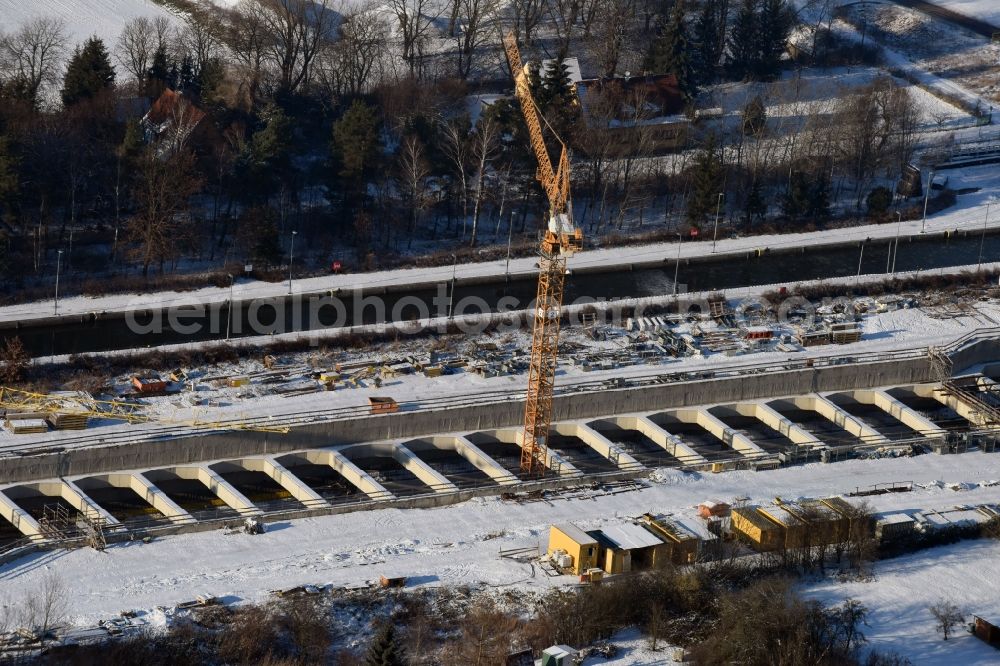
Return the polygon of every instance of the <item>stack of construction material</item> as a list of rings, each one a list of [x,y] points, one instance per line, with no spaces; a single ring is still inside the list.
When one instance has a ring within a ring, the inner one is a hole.
[[[83,411],[67,411],[65,412],[50,413],[46,420],[55,430],[83,430],[87,428],[89,419],[88,413]]]
[[[8,412],[6,416],[5,424],[8,430],[15,434],[35,434],[48,432],[48,425],[45,419],[46,414],[29,412],[19,413],[12,413]]]

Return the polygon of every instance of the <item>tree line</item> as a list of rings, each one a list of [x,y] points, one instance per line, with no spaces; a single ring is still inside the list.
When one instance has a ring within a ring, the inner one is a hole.
[[[518,102],[506,97],[483,104],[469,93],[509,90],[509,74],[497,39],[500,29],[513,28],[533,61],[530,83],[548,125],[573,148],[578,218],[590,234],[616,234],[629,227],[652,232],[683,222],[695,228],[711,219],[723,190],[723,212],[753,228],[776,216],[795,222],[823,220],[839,174],[864,190],[906,158],[898,119],[907,97],[892,85],[878,85],[843,115],[858,136],[845,129],[835,148],[816,125],[790,130],[766,118],[765,97],[749,100],[740,132],[687,127],[675,155],[658,150],[646,123],[654,113],[636,94],[611,87],[582,103],[564,61],[574,51],[594,62],[602,75],[673,73],[688,101],[720,79],[771,79],[783,65],[781,52],[795,18],[785,0],[703,0],[517,0],[506,6],[494,0],[390,0],[385,8],[372,4],[334,6],[330,0],[241,0],[229,10],[181,0],[169,0],[183,17],[128,20],[113,44],[96,37],[71,45],[66,27],[55,19],[39,18],[0,36],[0,271],[14,287],[53,276],[59,249],[70,273],[161,275],[180,268],[251,262],[261,273],[288,262],[292,231],[300,234],[301,261],[317,263],[335,256],[358,268],[392,264],[408,254],[440,252],[442,247],[503,242],[515,233],[531,237],[545,207]],[[178,93],[163,127],[140,122],[164,91]],[[634,127],[625,154],[619,136],[595,130],[624,124]]]

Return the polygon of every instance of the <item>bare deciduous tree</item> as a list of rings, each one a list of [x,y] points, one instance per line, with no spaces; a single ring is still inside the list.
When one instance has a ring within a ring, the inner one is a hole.
[[[456,4],[459,8],[459,16],[462,21],[462,30],[457,36],[457,68],[459,77],[463,79],[467,78],[471,71],[476,52],[488,41],[494,38],[496,23],[500,6],[499,0],[456,0]]]
[[[156,47],[156,34],[152,21],[143,15],[128,21],[124,26],[119,36],[114,53],[118,62],[136,81],[141,82],[146,78]]]
[[[511,7],[513,14],[513,29],[517,39],[529,45],[532,41],[532,35],[538,26],[544,13],[545,5],[544,0],[512,0]]]
[[[196,16],[191,15],[186,18],[184,28],[180,31],[179,40],[181,45],[192,57],[198,71],[203,72],[211,60],[215,58],[220,48],[223,34],[223,24],[214,14],[207,12]]]
[[[965,616],[958,606],[952,602],[945,600],[942,600],[930,606],[929,610],[934,618],[936,623],[936,627],[942,634],[943,640],[947,641],[955,626],[961,624],[964,620]]]
[[[258,0],[242,0],[237,6],[228,31],[227,42],[240,72],[240,89],[244,90],[251,108],[256,104],[265,76],[265,69],[270,40],[264,9]]]
[[[332,37],[334,25],[334,13],[328,9],[328,0],[258,0],[264,7],[263,18],[268,34],[268,54],[278,73],[280,89],[292,93],[310,83],[314,61],[320,51]]]
[[[148,274],[149,265],[158,261],[162,273],[164,262],[179,255],[189,230],[188,200],[198,189],[200,182],[195,172],[195,161],[192,153],[184,151],[174,153],[163,159],[152,146],[146,151],[139,164],[139,176],[134,195],[137,212],[128,223],[128,237],[136,246],[131,255],[142,263],[144,277]]]
[[[470,143],[466,129],[467,121],[463,118],[439,123],[443,139],[442,149],[451,164],[453,173],[456,178],[462,206],[462,238],[465,239],[468,214],[468,168],[470,160]]]
[[[15,32],[4,37],[0,42],[0,80],[15,80],[22,85],[29,100],[34,104],[38,104],[40,95],[44,86],[57,83],[61,65],[67,46],[67,37],[64,23],[60,20],[48,18],[37,18],[28,22]]]
[[[406,138],[401,146],[399,158],[399,174],[400,188],[404,196],[406,207],[409,211],[408,230],[411,243],[421,213],[427,206],[427,179],[430,174],[430,168],[424,155],[425,151],[419,140],[412,136]]]
[[[27,597],[20,609],[20,616],[18,620],[21,625],[34,631],[44,640],[64,622],[66,610],[68,592],[62,580],[57,573],[49,571],[43,578],[40,586]]]
[[[428,0],[389,0],[388,5],[398,22],[402,60],[408,65],[411,76],[416,76],[419,72],[419,60],[423,50],[423,46],[432,25],[439,15],[433,8],[433,4]]]
[[[386,59],[389,30],[376,4],[368,4],[358,8],[345,11],[343,19],[339,26],[338,37],[332,46],[318,62],[319,75],[328,90],[335,95],[355,96],[369,91],[382,77],[382,69]]]
[[[471,153],[476,169],[476,189],[470,243],[471,247],[477,244],[478,226],[482,204],[487,165],[493,160],[499,149],[499,127],[496,121],[488,116],[483,116],[477,126],[476,131],[471,140]]]

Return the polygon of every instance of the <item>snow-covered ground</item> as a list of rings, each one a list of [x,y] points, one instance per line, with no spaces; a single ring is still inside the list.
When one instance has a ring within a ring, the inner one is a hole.
[[[975,18],[989,22],[996,26],[1000,26],[1000,4],[995,0],[934,0],[934,4],[941,6],[966,15]]]
[[[500,550],[544,544],[549,524],[570,521],[590,530],[650,511],[674,513],[681,521],[698,528],[694,506],[708,498],[749,497],[752,502],[841,494],[878,483],[914,481],[915,491],[869,497],[876,511],[946,509],[958,504],[1000,502],[1000,455],[976,453],[807,465],[766,472],[737,471],[718,474],[687,474],[672,470],[657,470],[649,486],[636,491],[577,500],[569,499],[518,504],[491,497],[436,509],[391,509],[275,523],[264,535],[226,534],[221,531],[158,538],[148,544],[137,542],[114,545],[102,553],[87,549],[34,554],[0,568],[0,590],[13,604],[37,588],[50,571],[60,576],[71,590],[68,612],[75,625],[87,626],[126,609],[146,609],[178,603],[206,592],[235,602],[262,600],[272,590],[303,584],[353,585],[382,576],[408,576],[410,587],[461,584],[542,590],[575,582],[571,577],[551,578],[525,564],[498,557]],[[1000,599],[999,576],[970,578],[969,599]],[[967,585],[955,578],[957,594],[965,594]],[[984,556],[978,560],[983,567],[997,567]],[[959,492],[946,487],[953,482],[965,484]]]
[[[875,568],[875,581],[844,581],[825,580],[804,586],[806,595],[830,604],[838,604],[851,597],[869,608],[868,625],[861,628],[873,648],[895,651],[920,666],[985,666],[999,663],[1000,654],[967,632],[963,624],[956,627],[952,638],[944,642],[928,607],[943,600],[957,604],[969,623],[974,613],[996,624],[1000,619],[1000,542],[992,539],[972,542],[967,541],[931,549],[878,563]]]
[[[38,18],[55,18],[63,21],[69,38],[70,48],[92,36],[100,37],[109,49],[113,48],[123,27],[128,21],[141,16],[152,18],[163,16],[179,25],[179,16],[150,0],[0,0],[0,31],[13,32],[29,21]]]

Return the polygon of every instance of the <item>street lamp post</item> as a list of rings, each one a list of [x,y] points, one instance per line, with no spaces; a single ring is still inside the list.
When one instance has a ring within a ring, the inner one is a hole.
[[[451,282],[451,286],[449,300],[448,317],[453,318],[453,311],[457,272],[457,254],[452,254],[453,262],[453,274]]]
[[[717,236],[718,226],[722,201],[724,194],[720,192],[718,195],[713,235],[713,242],[712,251],[714,254],[716,250]]]
[[[891,272],[893,276],[895,273],[896,260],[898,256],[898,245],[901,229],[901,211],[896,212],[898,220],[895,241],[893,246],[892,259],[892,265]]]
[[[982,233],[977,266],[977,272],[981,269],[981,265],[983,260],[985,237],[988,224],[989,214],[991,202],[986,204],[986,211]]]
[[[54,314],[58,316],[58,304],[59,288],[59,284],[61,265],[61,257],[63,253],[63,250],[58,250],[57,257],[57,271],[55,285],[54,310]]]
[[[925,198],[923,208],[923,217],[921,229],[921,235],[925,232],[926,219],[929,196],[934,176],[934,172],[930,171],[927,186],[925,190]]]
[[[232,309],[233,309],[233,300],[234,274],[227,274],[231,281],[230,286],[230,296],[229,303],[226,335],[226,339],[229,340],[233,315]]]
[[[297,232],[293,230],[292,233],[290,245],[289,275],[288,294],[291,295],[292,293],[292,283],[293,267],[294,247],[294,243]]]
[[[678,296],[678,286],[679,272],[682,238],[684,237],[678,232],[678,238],[677,255],[675,265],[675,273],[673,283],[673,296],[676,302]]]
[[[861,242],[858,267],[856,279],[856,284],[859,284],[860,278],[862,267],[863,255],[867,238],[866,240]]]

